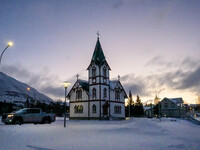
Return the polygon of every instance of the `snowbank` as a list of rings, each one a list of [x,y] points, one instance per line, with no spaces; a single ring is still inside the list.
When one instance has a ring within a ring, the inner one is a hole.
[[[118,121],[83,121],[67,120],[67,126],[65,129],[63,126],[63,118],[58,118],[56,122],[51,124],[40,125],[26,124],[20,126],[18,125],[5,125],[0,122],[0,149],[3,150],[62,150],[132,150],[173,150],[182,149],[199,150],[200,146],[200,126],[185,120],[173,119],[164,119],[160,122],[158,119],[134,118],[128,120]]]

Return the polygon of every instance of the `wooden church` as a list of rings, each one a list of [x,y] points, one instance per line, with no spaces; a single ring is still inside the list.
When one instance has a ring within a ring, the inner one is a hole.
[[[125,99],[127,96],[125,91],[119,79],[110,81],[110,73],[111,69],[105,58],[100,42],[98,37],[91,61],[87,69],[88,73],[88,81],[79,79],[77,76],[77,80],[68,94],[67,97],[69,99],[70,111],[69,115],[70,119],[100,119],[98,120],[105,119],[125,119]]]

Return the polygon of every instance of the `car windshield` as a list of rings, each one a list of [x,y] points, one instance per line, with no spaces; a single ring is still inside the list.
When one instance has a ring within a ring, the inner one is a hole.
[[[16,114],[20,114],[28,111],[26,110],[28,109],[22,109],[20,110],[15,112]]]

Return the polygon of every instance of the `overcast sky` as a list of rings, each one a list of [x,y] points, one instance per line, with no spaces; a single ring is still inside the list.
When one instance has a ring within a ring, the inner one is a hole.
[[[183,97],[184,101],[194,103],[200,93],[200,65],[199,61],[200,51],[200,1],[198,0],[130,0],[84,0],[61,0],[47,0],[49,1],[39,0],[30,1],[22,0],[0,0],[0,52],[6,47],[6,43],[10,40],[14,42],[14,46],[9,48],[4,55],[2,61],[1,71],[21,81],[26,83],[54,99],[64,98],[64,89],[62,86],[62,81],[70,81],[73,85],[76,79],[76,74],[79,74],[81,79],[87,79],[87,68],[91,60],[92,54],[94,50],[97,38],[96,32],[100,31],[100,42],[107,60],[112,70],[110,75],[111,79],[116,79],[119,74],[121,77],[121,82],[127,92],[131,90],[134,96],[139,95],[143,101],[153,99],[160,89],[166,88],[160,94],[160,98],[167,97],[171,98],[178,97]]]

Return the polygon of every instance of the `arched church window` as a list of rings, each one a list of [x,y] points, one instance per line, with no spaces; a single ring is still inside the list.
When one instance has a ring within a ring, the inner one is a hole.
[[[107,71],[105,66],[103,69],[103,76],[106,77],[107,75]]]
[[[74,109],[74,113],[77,113],[77,106],[75,104]]]
[[[119,101],[120,99],[120,91],[119,90],[115,90],[115,100]]]
[[[95,99],[96,99],[96,90],[97,89],[93,88],[92,93],[92,98]]]
[[[95,77],[96,75],[96,67],[93,67],[92,70],[92,77]]]
[[[121,106],[115,106],[114,109],[114,113],[117,114],[121,114]]]
[[[81,105],[75,106],[76,108],[76,113],[83,113],[83,106]]]
[[[92,113],[96,113],[96,105],[93,105],[92,108]]]
[[[107,90],[108,89],[104,88],[103,97],[106,98],[107,98]]]
[[[76,99],[78,100],[82,100],[82,90],[77,90],[76,93]]]

